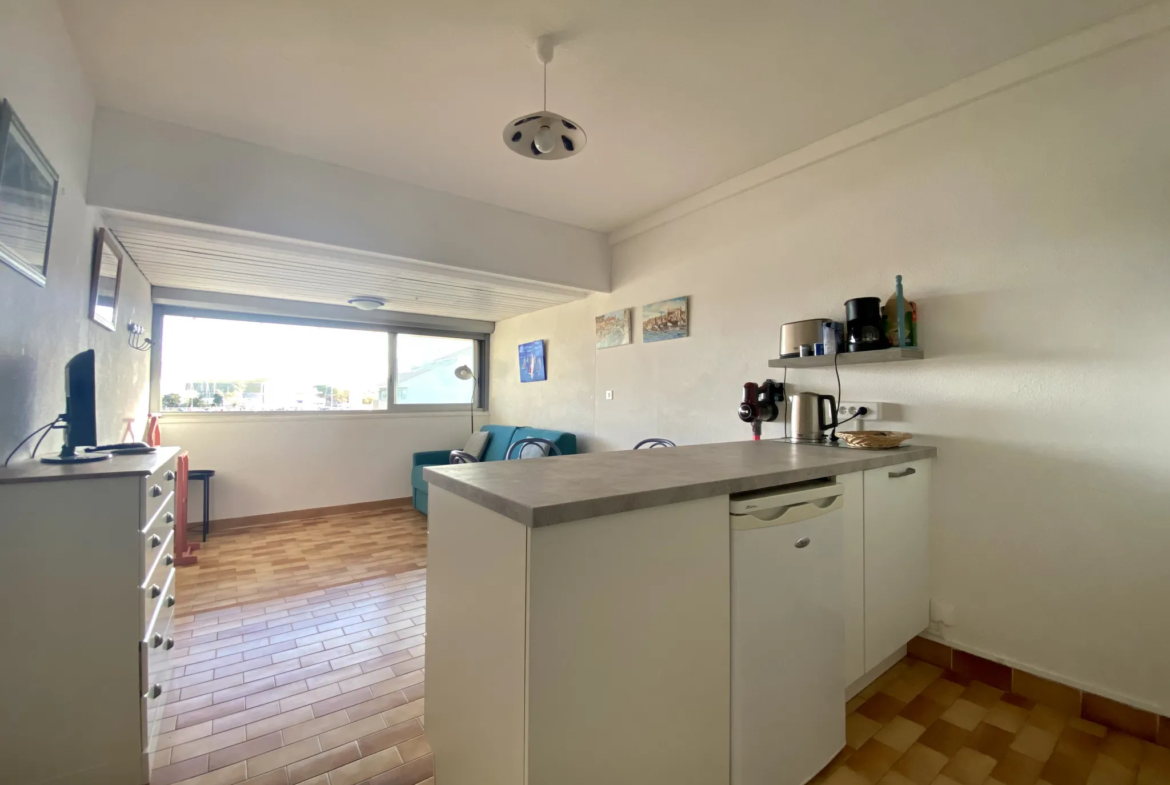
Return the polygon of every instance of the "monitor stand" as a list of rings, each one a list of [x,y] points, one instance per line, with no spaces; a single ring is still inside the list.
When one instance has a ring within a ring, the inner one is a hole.
[[[64,446],[58,456],[41,457],[41,462],[48,464],[63,464],[86,463],[104,460],[111,458],[110,453],[99,453],[77,454],[74,447],[70,446]]]

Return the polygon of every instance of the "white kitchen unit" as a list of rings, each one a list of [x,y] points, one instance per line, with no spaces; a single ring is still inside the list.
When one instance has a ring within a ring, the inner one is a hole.
[[[427,734],[435,753],[436,781],[448,785],[595,785],[599,783],[670,783],[674,785],[710,785],[729,782],[730,569],[727,495],[544,527],[531,528],[437,487],[431,488],[428,548]]]
[[[730,785],[801,785],[842,748],[847,678],[892,655],[926,626],[927,487],[933,447],[909,447],[877,452],[770,442],[731,443],[426,468],[431,486],[428,555],[427,734],[435,755],[436,782],[442,785]],[[768,495],[830,486],[832,493],[795,502],[833,513],[780,526],[735,527],[731,504],[768,489]]]
[[[845,486],[829,481],[800,484],[732,497],[730,507],[732,583],[731,785],[805,785],[846,743],[841,681],[844,657],[843,574],[843,515]]]
[[[150,678],[166,669],[175,596],[173,533],[176,448],[160,448],[156,453],[70,466],[30,463],[0,471],[0,643],[0,691],[5,709],[0,714],[0,764],[4,781],[26,785],[144,785],[149,779],[147,749],[168,695],[163,695],[159,680]]]
[[[929,626],[930,593],[929,540],[929,499],[931,460],[925,459],[902,464],[866,470],[863,474],[864,509],[865,627],[865,669],[868,673]]]

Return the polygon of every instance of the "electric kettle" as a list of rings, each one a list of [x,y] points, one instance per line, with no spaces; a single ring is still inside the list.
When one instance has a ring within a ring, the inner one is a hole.
[[[788,399],[789,415],[789,435],[792,440],[800,442],[823,442],[826,438],[825,431],[837,427],[837,402],[833,396],[807,392],[792,394]],[[827,401],[829,408],[829,417],[826,416],[824,405]]]

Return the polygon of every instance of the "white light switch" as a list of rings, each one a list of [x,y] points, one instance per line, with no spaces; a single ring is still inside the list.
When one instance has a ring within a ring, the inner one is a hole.
[[[605,399],[608,400],[612,400],[613,398],[613,391],[608,389],[605,393]]]

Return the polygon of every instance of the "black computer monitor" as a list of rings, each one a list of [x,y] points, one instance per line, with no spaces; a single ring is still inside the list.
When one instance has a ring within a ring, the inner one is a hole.
[[[111,457],[105,453],[76,454],[76,447],[97,445],[95,361],[95,352],[91,349],[75,355],[65,366],[66,412],[63,416],[65,435],[64,443],[59,455],[41,458],[45,463],[76,463],[103,460]]]

